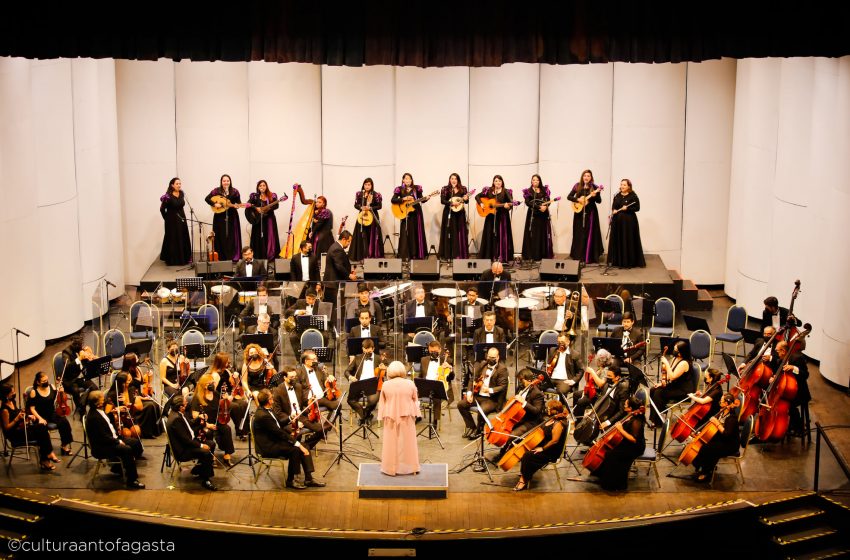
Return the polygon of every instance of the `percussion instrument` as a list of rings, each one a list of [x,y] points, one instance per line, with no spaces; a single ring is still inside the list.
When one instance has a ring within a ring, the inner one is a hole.
[[[455,306],[466,301],[466,297],[457,297],[449,299],[448,304]],[[487,305],[488,301],[480,297],[475,300],[480,305]]]
[[[464,297],[466,294],[465,290],[452,288],[435,288],[431,290],[432,294],[438,297],[454,298],[459,297]]]
[[[522,297],[518,298],[509,297],[511,298],[502,299],[495,302],[495,306],[506,309],[537,309],[540,303],[539,301],[533,298]]]

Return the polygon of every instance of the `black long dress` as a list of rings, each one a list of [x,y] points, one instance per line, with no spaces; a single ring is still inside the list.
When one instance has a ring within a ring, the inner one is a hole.
[[[59,416],[56,412],[55,404],[56,400],[56,389],[50,386],[48,395],[44,396],[39,393],[38,389],[34,388],[30,394],[28,404],[37,412],[40,417],[44,419],[50,424],[56,424],[58,430],[60,434],[61,442],[63,446],[70,445],[73,441],[72,429],[67,417]]]
[[[589,199],[583,211],[575,214],[573,222],[573,236],[570,254],[571,258],[582,262],[597,263],[603,252],[602,238],[598,215],[597,204],[602,202],[600,192],[595,195]],[[583,187],[576,182],[567,198],[574,203],[579,197],[589,195],[596,186],[593,182],[587,187]]]
[[[553,422],[544,424],[542,428],[544,435],[544,439],[536,446],[543,448],[540,453],[527,452],[521,459],[521,473],[523,478],[526,482],[530,482],[534,474],[549,463],[554,462],[558,460],[563,449],[564,440],[567,436],[568,432],[567,422],[560,420],[556,420]],[[562,432],[558,441],[551,444],[553,428],[558,421],[562,427]]]
[[[223,212],[215,214],[213,218],[213,230],[215,234],[215,248],[221,261],[231,260],[236,263],[240,258],[242,245],[241,234],[241,224],[237,208],[230,208]],[[217,187],[210,192],[205,199],[208,205],[213,206],[212,197],[218,195],[224,196],[233,204],[241,204],[241,197],[239,191],[231,186],[227,195],[221,187]]]
[[[142,398],[139,394],[136,387],[132,385],[127,390],[131,410],[132,420],[141,429],[141,438],[154,438],[158,436],[162,433],[162,427],[159,421],[161,415],[161,411],[159,405],[151,399]],[[106,401],[116,407],[117,400],[115,388],[113,388],[106,394]],[[137,410],[132,405],[138,395],[142,399],[142,410]]]
[[[734,455],[738,452],[740,445],[739,422],[736,414],[728,414],[721,420],[724,430],[722,433],[718,432],[712,439],[701,448],[698,454],[693,460],[693,464],[699,471],[710,473],[716,466],[720,458]]]
[[[176,198],[170,190],[160,198],[160,212],[164,221],[164,235],[161,250],[160,257],[168,266],[183,265],[191,261],[191,246],[189,232],[184,213],[185,197],[181,190]]]
[[[382,194],[373,191],[373,198],[370,205],[373,222],[368,226],[362,226],[356,219],[352,237],[352,243],[349,250],[349,257],[351,261],[361,261],[366,258],[384,258],[383,235],[378,211],[382,208]],[[359,212],[363,206],[363,190],[356,192],[354,207]]]
[[[442,216],[440,241],[438,254],[440,259],[449,260],[457,258],[468,259],[468,234],[466,222],[466,204],[464,203],[459,211],[455,212],[451,211],[451,197],[463,197],[468,191],[466,187],[461,187],[458,192],[452,193],[452,186],[444,186],[441,190],[440,199],[444,206]]]
[[[334,242],[332,228],[333,230],[333,215],[331,211],[325,207],[315,212],[312,224],[311,233],[312,233],[311,240],[313,247],[314,254],[319,255],[327,252],[329,248]]]
[[[401,220],[398,251],[398,257],[402,259],[424,259],[427,254],[427,244],[425,234],[423,211],[421,204],[416,204],[405,219]],[[396,187],[391,200],[392,204],[401,204],[405,196],[411,196],[415,199],[423,198],[423,188],[419,185],[414,185],[409,188]]]
[[[256,258],[273,261],[278,255],[281,249],[277,223],[275,214],[276,206],[261,214],[259,223],[252,225],[250,245],[254,253]],[[279,199],[275,193],[270,193],[270,200],[265,201],[261,200],[258,193],[254,192],[250,194],[248,202],[253,206],[260,207],[270,204]]]
[[[645,418],[643,414],[638,413],[625,420],[623,424],[624,430],[636,439],[634,443],[624,438],[620,444],[607,452],[602,463],[594,473],[600,478],[601,486],[607,490],[618,491],[627,489],[628,474],[634,460],[645,452],[646,445],[644,435]]]
[[[608,252],[608,263],[613,266],[625,268],[640,267],[646,267],[642,246],[638,221],[636,214],[640,208],[639,198],[633,191],[624,196],[620,192],[614,197],[612,205],[612,212],[626,207],[613,215],[612,219]]]
[[[551,199],[551,193],[548,186],[543,186],[536,191],[531,187],[522,190],[525,203],[528,207],[523,237],[522,256],[524,260],[540,260],[554,257],[550,210],[547,206],[546,212],[541,212],[539,201]]]
[[[480,245],[479,258],[497,260],[506,263],[514,258],[513,234],[511,224],[511,210],[498,205],[494,213],[488,215],[485,219],[482,231],[482,240]],[[494,195],[492,187],[487,187],[475,197],[479,204],[482,197],[495,197],[496,203],[500,205],[513,202],[512,189],[502,188],[501,192]]]

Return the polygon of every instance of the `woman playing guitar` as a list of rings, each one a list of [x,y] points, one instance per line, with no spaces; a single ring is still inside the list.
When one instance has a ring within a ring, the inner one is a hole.
[[[425,259],[427,252],[427,244],[426,240],[422,205],[417,203],[401,222],[399,239],[398,256],[402,259]],[[413,202],[423,198],[423,188],[419,185],[415,185],[411,173],[404,173],[401,186],[395,188],[391,200],[392,204],[400,205],[405,202]]]
[[[282,198],[270,191],[267,181],[261,179],[257,184],[255,192],[250,194],[248,202],[251,206],[246,212],[246,217],[252,224],[250,245],[258,259],[272,260],[276,258],[281,249],[277,223],[275,213],[276,205],[288,199],[285,193]]]

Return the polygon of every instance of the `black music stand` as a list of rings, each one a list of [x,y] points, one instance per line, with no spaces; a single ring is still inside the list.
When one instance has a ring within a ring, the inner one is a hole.
[[[210,354],[211,348],[205,344],[199,343],[195,344],[187,344],[183,346],[183,355],[188,359],[193,361],[194,368],[197,372],[197,364],[198,358],[206,359]]]
[[[186,277],[182,278],[176,278],[176,288],[179,290],[186,290],[185,310],[198,309],[201,305],[193,306],[193,302],[196,301],[192,294],[199,292],[204,293],[203,278],[201,277]]]
[[[403,327],[403,333],[415,333],[421,330],[432,331],[434,322],[434,317],[428,316],[423,317],[409,317],[405,319]]]
[[[405,357],[408,363],[416,363],[418,364],[425,355],[428,354],[428,350],[427,346],[417,345],[410,344],[405,347]]]
[[[243,349],[252,343],[257,344],[268,352],[271,353],[275,347],[273,335],[269,333],[257,333],[253,334],[243,334],[240,338]]]
[[[351,382],[349,389],[349,394],[358,396],[365,409],[368,396],[375,395],[378,391],[378,378],[374,377],[369,379]],[[363,418],[359,427],[343,440],[343,443],[352,437],[357,435],[369,442],[370,448],[372,448],[372,443],[368,433],[371,433],[377,440],[379,437],[366,423],[365,418]]]
[[[363,352],[362,346],[364,341],[368,340],[372,340],[374,345],[374,349],[377,355],[378,345],[378,337],[366,337],[362,338],[358,337],[349,337],[346,342],[346,347],[348,356],[356,356],[362,354]]]
[[[493,482],[493,478],[485,459],[484,450],[484,434],[486,429],[478,435],[477,440],[476,451],[471,460],[465,465],[455,471],[457,475],[472,466],[474,472],[486,472],[491,483]],[[487,417],[477,400],[473,400],[478,413],[484,421],[488,427],[492,430],[492,424]]]
[[[153,339],[147,338],[145,339],[129,343],[125,346],[125,354],[134,353],[139,356],[150,354],[152,347],[153,343]]]
[[[607,351],[614,357],[620,360],[623,360],[625,356],[621,340],[616,338],[604,337],[592,337],[592,345],[596,353],[601,349],[605,349]]]
[[[546,363],[548,356],[549,350],[559,347],[554,343],[532,343],[530,348],[532,359],[537,363]],[[536,371],[536,368],[530,368]]]
[[[683,314],[682,317],[688,330],[691,331],[704,330],[710,334],[711,334],[710,328],[708,323],[706,319],[699,317]]]
[[[102,389],[101,376],[110,374],[113,357],[107,355],[87,361],[84,368],[84,376],[86,381],[90,381],[95,378],[98,378],[98,387]]]
[[[340,464],[344,460],[356,468],[358,467],[343,450],[343,445],[344,441],[342,435],[343,428],[342,417],[342,403],[346,401],[347,392],[342,395],[336,408],[331,414],[329,418],[329,422],[338,424],[337,428],[338,436],[338,449],[335,453],[335,457],[331,462],[324,474],[325,478],[333,466]],[[352,455],[358,456],[362,456],[366,458],[377,459],[374,455],[352,452]],[[322,453],[326,450],[320,450]]]
[[[596,306],[601,315],[600,324],[609,324],[610,319],[613,314],[618,312],[618,302],[604,298],[595,298]],[[606,314],[610,315],[606,318]],[[621,310],[621,315],[624,310]]]
[[[436,380],[430,380],[422,378],[414,378],[413,380],[418,392],[420,398],[428,398],[431,402],[429,409],[429,414],[427,427],[423,428],[418,432],[417,437],[423,435],[424,432],[428,431],[427,438],[431,441],[435,436],[442,450],[445,449],[436,430],[433,425],[434,399],[438,399],[441,401],[447,401],[448,397],[445,386],[442,381]]]
[[[474,345],[473,349],[475,357],[475,362],[483,361],[487,351],[491,348],[498,348],[500,360],[504,362],[507,357],[507,343],[501,342],[494,342],[492,343],[479,343]]]
[[[323,332],[327,330],[327,317],[323,315],[295,315],[296,323],[296,332],[300,334],[305,330],[309,328],[312,328]]]
[[[315,353],[317,357],[317,361],[323,364],[332,363],[332,370],[335,377],[336,375],[336,363],[334,359],[335,351],[335,347],[316,347],[311,349]]]

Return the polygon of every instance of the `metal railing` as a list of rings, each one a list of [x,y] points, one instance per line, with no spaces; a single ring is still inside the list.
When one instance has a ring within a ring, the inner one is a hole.
[[[821,440],[823,439],[833,456],[849,481],[850,481],[850,467],[835,447],[826,432],[827,429],[837,429],[841,428],[845,429],[850,428],[850,425],[835,425],[823,427],[818,421],[815,422],[816,436],[815,463],[814,474],[813,489],[816,494],[819,490],[819,480],[820,458]]]

